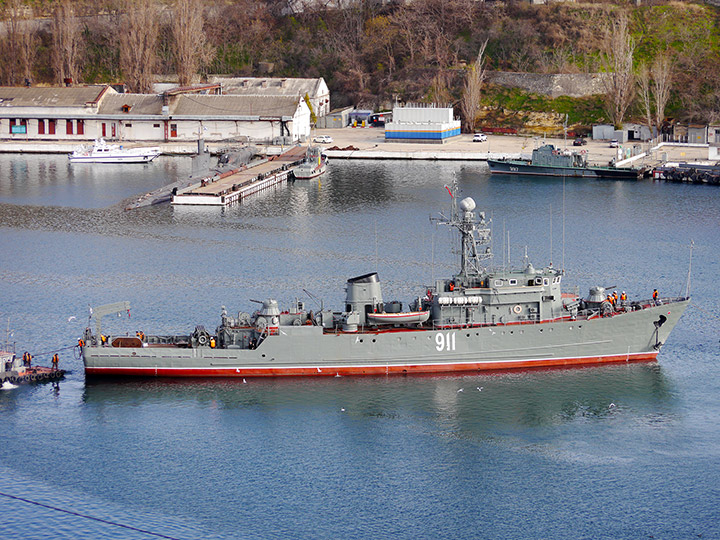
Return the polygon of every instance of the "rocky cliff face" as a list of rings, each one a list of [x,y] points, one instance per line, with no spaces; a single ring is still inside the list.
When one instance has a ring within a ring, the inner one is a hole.
[[[549,96],[555,98],[561,96],[582,97],[604,93],[603,80],[604,74],[596,73],[554,74],[526,73],[519,72],[489,71],[486,76],[488,82],[500,86],[512,88],[519,88],[528,92]]]

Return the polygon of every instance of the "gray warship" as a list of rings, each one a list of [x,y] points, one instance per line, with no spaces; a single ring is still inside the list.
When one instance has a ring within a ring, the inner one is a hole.
[[[631,180],[637,180],[641,173],[636,169],[611,166],[591,166],[587,160],[587,154],[585,150],[580,151],[562,150],[551,144],[546,144],[533,150],[531,160],[488,159],[488,164],[492,174],[503,174],[541,176],[558,176],[592,178],[603,178]]]
[[[539,270],[526,260],[516,269],[493,269],[487,265],[492,257],[490,223],[469,196],[459,201],[456,188],[451,191],[451,215],[432,219],[453,229],[459,237],[460,268],[454,276],[437,280],[406,304],[384,300],[379,275],[374,272],[347,279],[345,305],[339,310],[321,308],[315,313],[298,300],[283,310],[275,299],[258,300],[259,308],[253,313],[230,314],[222,307],[220,324],[214,331],[198,326],[185,335],[112,336],[103,334],[101,323],[103,316],[130,310],[128,301],[95,307],[80,346],[87,376],[219,377],[379,375],[421,373],[462,372],[654,360],[688,304],[689,297],[660,298],[612,303],[604,287],[593,287],[586,299],[561,290],[564,271],[548,266]]]

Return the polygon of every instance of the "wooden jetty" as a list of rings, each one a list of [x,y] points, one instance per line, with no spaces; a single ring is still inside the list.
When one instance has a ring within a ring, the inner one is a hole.
[[[287,181],[292,169],[304,159],[307,148],[300,146],[294,146],[282,154],[264,159],[246,168],[232,170],[203,179],[199,182],[176,192],[172,199],[172,205],[190,205],[225,206],[239,202],[248,196],[281,183]]]

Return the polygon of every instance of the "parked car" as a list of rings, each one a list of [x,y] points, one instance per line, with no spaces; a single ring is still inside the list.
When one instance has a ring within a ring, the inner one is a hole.
[[[332,143],[333,141],[332,137],[328,135],[320,135],[313,138],[313,142],[317,143],[326,144]]]
[[[616,139],[612,139],[610,142],[609,146],[612,148],[617,148],[619,145],[619,141]]]
[[[581,137],[578,137],[574,139],[573,144],[575,146],[579,146],[586,145],[587,143],[586,139],[585,139]]]
[[[473,142],[483,142],[487,141],[487,137],[485,134],[481,133],[477,133],[473,135],[472,143]]]

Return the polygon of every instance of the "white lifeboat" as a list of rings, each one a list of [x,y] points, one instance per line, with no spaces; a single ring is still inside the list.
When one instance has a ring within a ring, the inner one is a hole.
[[[370,323],[379,324],[405,324],[422,323],[428,320],[430,313],[429,311],[415,311],[411,312],[385,313],[370,313],[366,314],[366,317]]]

